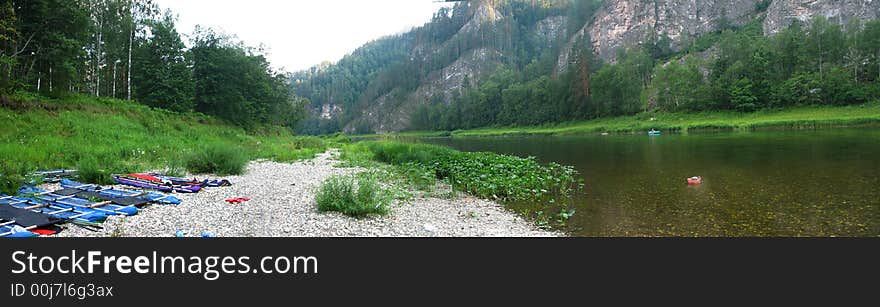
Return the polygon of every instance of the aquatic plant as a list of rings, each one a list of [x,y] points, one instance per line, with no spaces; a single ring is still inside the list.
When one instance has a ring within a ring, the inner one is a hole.
[[[379,162],[400,166],[411,180],[421,181],[425,184],[429,184],[428,174],[432,174],[434,178],[447,181],[454,189],[479,197],[507,202],[532,201],[544,201],[551,203],[558,199],[566,199],[582,186],[582,180],[578,179],[577,172],[573,167],[551,163],[543,165],[532,158],[524,158],[485,152],[462,152],[441,146],[390,141],[375,141],[356,144],[362,148],[352,150],[359,153],[366,147],[373,155],[373,159]]]

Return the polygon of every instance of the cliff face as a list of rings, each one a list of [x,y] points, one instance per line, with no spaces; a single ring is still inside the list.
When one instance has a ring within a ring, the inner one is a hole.
[[[578,40],[591,43],[600,57],[605,60],[613,61],[619,48],[625,46],[642,44],[652,36],[666,35],[672,40],[672,50],[679,50],[683,42],[717,30],[723,21],[736,25],[741,25],[761,16],[765,16],[764,25],[765,34],[772,35],[796,21],[807,23],[815,16],[823,16],[834,22],[845,25],[855,19],[862,22],[880,17],[880,0],[630,0],[608,0],[596,15],[594,21],[586,26],[573,37],[560,56],[558,71],[564,70],[568,63],[568,53]],[[761,4],[765,5],[766,12],[758,12]]]
[[[636,0],[610,0],[596,16],[595,21],[588,30],[596,51],[604,59],[612,59],[617,49],[623,46],[643,43],[652,35],[666,35],[673,41],[673,49],[677,48],[679,43],[688,38],[694,38],[717,29],[721,21],[725,19],[734,24],[742,24],[748,22],[755,11],[757,0],[656,0],[652,1]]]
[[[774,0],[768,10],[764,25],[765,34],[771,35],[776,33],[788,26],[796,20],[807,24],[814,17],[819,16],[823,16],[827,18],[831,21],[846,25],[855,20],[862,22],[880,17],[880,0]]]
[[[475,82],[484,78],[489,73],[503,65],[499,60],[503,57],[498,51],[487,48],[480,48],[463,56],[445,68],[431,73],[421,85],[413,92],[404,94],[393,92],[386,94],[379,98],[369,107],[362,111],[359,123],[351,123],[344,128],[345,133],[356,133],[356,126],[366,124],[373,131],[377,133],[387,133],[396,132],[407,128],[411,120],[411,116],[418,106],[429,103],[449,103],[452,99],[453,93],[460,91],[465,81]],[[402,97],[395,97],[395,95],[405,95]],[[401,100],[403,103],[394,103]]]
[[[495,9],[497,0],[482,0],[471,6],[473,10],[471,20],[461,28],[461,32],[467,33],[481,30],[484,26],[492,24],[505,17]]]

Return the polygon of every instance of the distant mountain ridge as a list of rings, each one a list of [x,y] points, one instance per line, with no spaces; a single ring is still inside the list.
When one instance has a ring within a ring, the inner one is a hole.
[[[761,19],[765,35],[772,35],[795,21],[808,22],[815,16],[824,16],[830,21],[842,24],[875,19],[880,15],[880,1],[856,0],[652,0],[612,0],[602,1],[580,0],[474,0],[460,3],[451,9],[443,9],[427,24],[404,34],[382,38],[363,46],[335,64],[319,66],[294,74],[292,82],[296,93],[311,100],[314,113],[301,129],[305,133],[329,133],[337,130],[352,133],[390,133],[410,128],[415,111],[425,105],[448,104],[460,94],[462,89],[483,83],[493,73],[507,68],[537,75],[555,76],[568,70],[577,57],[578,49],[590,49],[601,61],[614,62],[620,48],[649,44],[660,45],[672,51],[679,51],[703,35],[717,31],[721,27],[742,25]]]

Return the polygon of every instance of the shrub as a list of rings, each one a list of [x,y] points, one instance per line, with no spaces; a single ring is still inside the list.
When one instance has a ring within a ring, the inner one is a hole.
[[[0,193],[10,195],[16,195],[19,188],[21,188],[25,181],[25,171],[22,166],[13,164],[8,161],[0,161]]]
[[[376,214],[383,215],[389,213],[388,205],[390,201],[388,194],[379,184],[375,176],[369,173],[360,175],[357,179],[353,176],[335,176],[330,178],[322,184],[316,196],[316,201],[320,212],[334,211],[339,212],[352,217],[363,217],[372,214]]]
[[[432,191],[436,184],[436,178],[434,170],[431,169],[421,164],[410,162],[400,165],[397,169],[402,176],[417,189],[425,191]]]
[[[210,173],[220,175],[235,175],[242,174],[248,161],[248,159],[241,151],[234,147],[230,146],[221,146],[216,144],[200,148],[191,154],[186,161],[186,166],[187,170],[193,173],[202,174]]]
[[[410,144],[398,142],[370,142],[367,147],[374,153],[376,161],[397,165],[412,162],[424,164],[428,164],[435,160],[452,155],[455,151],[448,148],[434,145],[418,144]]]
[[[105,166],[104,169],[95,157],[87,157],[79,160],[77,164],[77,171],[78,179],[86,183],[101,184],[112,184],[113,182],[110,172]]]
[[[301,137],[295,137],[291,142],[292,147],[295,149],[318,148],[323,149],[327,147],[323,139],[317,137],[309,136],[305,136]]]
[[[355,144],[346,144],[339,147],[341,148],[339,159],[345,162],[340,166],[347,167],[351,167],[355,166],[368,167],[374,164],[373,160],[375,155],[364,143],[357,143]]]

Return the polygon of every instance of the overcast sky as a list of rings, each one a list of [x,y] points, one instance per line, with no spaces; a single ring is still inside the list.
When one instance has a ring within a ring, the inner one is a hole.
[[[283,68],[290,72],[306,69],[323,61],[336,61],[365,43],[386,35],[400,33],[428,22],[435,11],[445,4],[435,3],[431,0],[155,0],[164,9],[171,9],[178,17],[178,31],[183,34],[191,34],[196,24],[222,30],[227,33],[235,35],[250,46],[264,45],[270,53],[269,59],[276,68]]]

